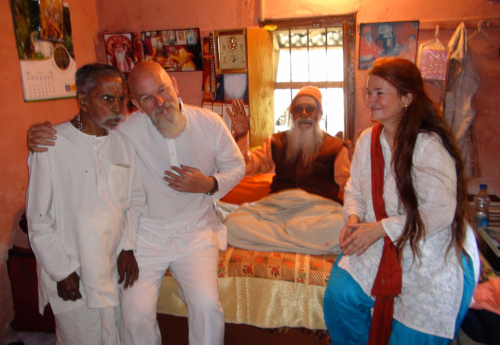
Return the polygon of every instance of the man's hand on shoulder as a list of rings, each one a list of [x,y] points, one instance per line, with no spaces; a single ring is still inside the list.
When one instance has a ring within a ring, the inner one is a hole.
[[[233,127],[236,135],[236,142],[243,137],[248,133],[250,126],[250,115],[246,115],[244,104],[242,100],[232,100],[232,110],[228,105],[227,110],[232,122]]]
[[[73,272],[66,278],[58,282],[57,281],[57,286],[58,296],[62,298],[65,301],[72,300],[70,301],[75,301],[82,298],[82,296],[79,290],[79,283],[80,279],[77,273]]]
[[[50,122],[46,122],[41,124],[32,125],[27,133],[27,141],[28,149],[32,152],[43,152],[48,151],[48,147],[40,147],[37,145],[49,146],[53,146],[56,144],[53,140],[57,139],[55,135],[58,132],[52,128],[52,124]]]
[[[118,258],[117,266],[119,275],[119,279],[118,283],[120,284],[124,281],[124,289],[126,289],[133,286],[134,282],[138,279],[139,275],[139,270],[137,262],[134,255],[133,250],[122,250]]]

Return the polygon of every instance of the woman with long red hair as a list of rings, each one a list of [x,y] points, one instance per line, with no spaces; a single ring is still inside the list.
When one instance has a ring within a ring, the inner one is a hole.
[[[471,218],[461,156],[450,130],[423,89],[423,81],[419,70],[412,62],[398,58],[378,59],[369,72],[367,84],[367,104],[370,109],[370,118],[378,124],[364,131],[359,137],[351,166],[351,177],[346,187],[343,213],[347,223],[342,231],[340,240],[343,253],[332,270],[326,290],[324,304],[325,320],[334,344],[449,344],[454,337],[468,309],[479,273],[479,260],[475,236],[470,226]]]

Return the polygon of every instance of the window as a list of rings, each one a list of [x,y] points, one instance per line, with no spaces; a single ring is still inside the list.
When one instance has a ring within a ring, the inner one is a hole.
[[[319,126],[332,136],[341,130],[347,139],[352,136],[352,111],[354,88],[354,74],[348,72],[354,70],[355,16],[323,17],[277,21],[268,21],[264,23],[278,26],[273,34],[275,82],[274,87],[274,106],[275,132],[283,131],[289,129],[290,123],[289,104],[302,86],[309,85],[314,85],[321,89],[323,97],[323,115]]]

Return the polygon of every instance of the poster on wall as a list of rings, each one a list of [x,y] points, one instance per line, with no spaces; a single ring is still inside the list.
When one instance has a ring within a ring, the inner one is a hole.
[[[48,40],[52,41],[59,42],[63,41],[64,36],[63,31],[63,23],[64,9],[63,5],[62,0],[39,0],[39,17],[40,21],[39,30],[39,39],[44,40]]]
[[[358,69],[369,69],[377,58],[386,57],[397,57],[406,59],[415,62],[417,49],[419,21],[409,21],[405,22],[369,23],[360,25],[359,50],[359,58]]]
[[[145,61],[153,61],[158,63],[164,67],[168,71],[199,71],[203,70],[202,55],[200,37],[198,28],[191,29],[152,31],[147,31],[141,33]]]
[[[69,8],[66,3],[62,3],[58,0],[42,0],[38,1],[26,0],[12,0],[12,9],[17,51],[20,62],[24,101],[34,101],[74,97],[76,93],[75,77],[76,65],[74,57]]]
[[[115,34],[104,34],[104,40],[105,44],[106,54],[107,63],[112,66],[116,67],[123,73],[130,73],[134,65],[133,58],[134,60],[134,55],[132,35],[131,33],[119,33]]]

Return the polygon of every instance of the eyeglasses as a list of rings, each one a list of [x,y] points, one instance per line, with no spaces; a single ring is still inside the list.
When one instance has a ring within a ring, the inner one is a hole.
[[[317,110],[317,108],[315,106],[309,105],[305,107],[305,108],[301,106],[297,106],[293,107],[292,112],[294,115],[298,115],[302,114],[304,110],[305,110],[308,115],[314,115],[314,114]]]

